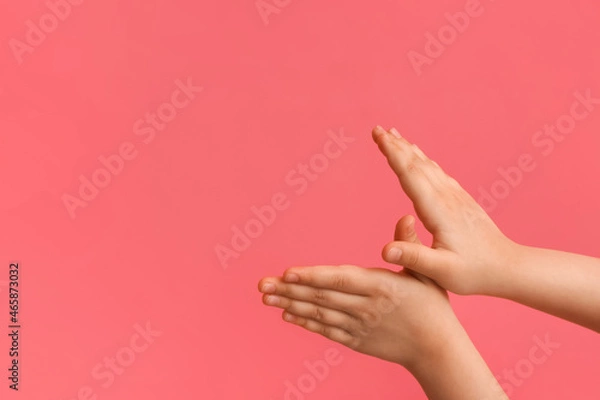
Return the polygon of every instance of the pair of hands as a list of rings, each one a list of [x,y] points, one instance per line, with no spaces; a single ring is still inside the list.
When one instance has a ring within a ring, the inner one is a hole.
[[[382,254],[385,261],[406,267],[399,272],[376,268],[363,268],[351,265],[335,266],[294,267],[285,271],[283,277],[269,277],[261,280],[259,286],[265,304],[284,309],[283,319],[313,332],[321,334],[354,350],[403,365],[414,373],[426,363],[448,356],[448,344],[454,340],[464,344],[466,335],[450,306],[446,290],[461,294],[492,294],[501,282],[502,270],[519,251],[520,247],[505,236],[481,207],[455,180],[446,174],[438,164],[430,159],[415,145],[410,143],[392,128],[389,132],[378,126],[372,133],[373,139],[398,177],[403,190],[413,203],[417,216],[434,238],[431,247],[423,245],[416,234],[414,217],[406,215],[397,222],[393,241],[384,246]]]

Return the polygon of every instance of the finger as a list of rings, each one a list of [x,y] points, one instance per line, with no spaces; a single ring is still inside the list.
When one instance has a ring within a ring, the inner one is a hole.
[[[375,142],[378,143],[378,141],[383,139],[383,136],[387,135],[388,133],[384,128],[379,125],[372,129],[372,137]]]
[[[428,163],[424,161],[416,154],[412,145],[403,138],[397,138],[387,132],[380,127],[376,127],[373,131],[373,137],[379,148],[386,158],[390,166],[397,176],[404,191],[413,202],[427,205],[432,207],[436,205],[432,201],[436,191],[434,185],[437,181],[427,171]]]
[[[329,339],[351,348],[353,348],[357,339],[348,332],[340,328],[324,324],[324,323],[307,318],[294,315],[284,310],[282,317],[285,321],[299,326],[311,332],[319,334]]]
[[[423,152],[416,144],[412,144],[413,150],[418,157],[424,161],[430,161],[429,159]]]
[[[328,308],[308,302],[291,299],[285,297],[274,295],[264,295],[263,300],[264,304],[283,309],[296,316],[304,317],[310,319],[351,332],[355,331],[360,327],[358,320],[345,312]]]
[[[414,152],[414,149],[408,141],[400,135],[398,131],[394,128],[388,131],[379,126],[378,126],[373,129],[372,134],[374,140],[386,158],[396,161],[393,165],[391,163],[392,168],[398,173],[403,171],[408,163],[414,159],[420,159],[418,155]],[[399,172],[395,170],[399,168]],[[396,156],[403,156],[401,157],[394,157]]]
[[[453,180],[440,166],[437,162],[433,160],[429,157],[422,151],[418,145],[412,144],[413,151],[425,162],[424,172],[434,180],[437,184],[439,186],[451,183]]]
[[[407,140],[403,138],[396,128],[391,128],[390,131],[395,138],[404,140],[406,144],[412,145],[412,151],[422,160],[431,163],[436,168],[427,168],[426,171],[434,174],[438,178],[442,177],[446,174],[442,170],[438,163],[432,160],[421,150],[419,146],[415,144],[411,144]]]
[[[374,276],[368,273],[366,269],[352,265],[345,265],[335,266],[321,265],[323,266],[299,267],[292,267],[285,271],[283,278],[284,282],[296,283],[313,287],[337,291],[347,293],[367,296],[371,294],[374,286],[377,282]]]
[[[412,144],[412,149],[415,154],[423,161],[428,161],[429,159],[424,153],[416,144]],[[402,135],[401,135],[397,129],[393,127],[394,128],[391,128],[389,132],[396,138],[399,139],[403,139]]]
[[[373,134],[373,137],[388,160],[389,164],[399,177],[404,190],[409,182],[405,182],[402,178],[402,174],[407,175],[406,172],[417,172],[416,169],[429,178],[432,185],[438,187],[442,185],[452,183],[450,178],[435,161],[431,160],[416,144],[412,144],[402,136],[395,128],[391,128],[387,135],[384,134],[385,130],[380,127],[376,127]],[[397,146],[385,146],[386,141]],[[421,163],[412,161],[417,159]],[[396,158],[393,157],[395,151]],[[400,161],[405,160],[404,164]],[[399,162],[398,157],[401,157]]]
[[[397,223],[394,237],[395,241],[404,241],[417,244],[422,244],[416,232],[415,227],[415,218],[410,215],[405,215]],[[410,269],[406,268],[403,270],[421,281],[425,283],[431,282],[431,279],[422,274]]]
[[[261,292],[271,295],[276,295],[290,299],[308,302],[327,308],[342,311],[357,317],[357,310],[363,310],[366,298],[365,296],[344,293],[332,290],[317,288],[300,284],[292,284],[280,281],[278,282],[272,279],[268,279],[261,288]],[[267,286],[272,284],[272,288]]]
[[[384,248],[382,252],[383,259],[387,262],[400,265],[427,276],[435,280],[444,275],[454,265],[458,263],[457,255],[447,250],[441,249],[434,249],[420,244],[401,241],[396,241],[387,244]]]
[[[433,161],[415,144],[411,144],[412,149],[417,156],[423,161],[423,170],[426,175],[431,179],[435,186],[441,186],[447,178],[445,173],[441,169],[438,164]]]
[[[405,215],[397,222],[394,236],[394,240],[399,241],[405,241],[420,244],[422,244],[416,232],[415,228],[415,224],[416,220],[412,215]]]

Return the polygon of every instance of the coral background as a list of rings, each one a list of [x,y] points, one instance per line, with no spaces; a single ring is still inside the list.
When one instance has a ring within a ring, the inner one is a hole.
[[[9,339],[4,332],[0,341],[1,399],[63,400],[122,399],[247,399],[252,400],[425,399],[416,381],[400,367],[356,353],[281,321],[278,311],[263,307],[256,285],[261,276],[278,274],[291,265],[338,264],[381,266],[380,249],[391,237],[396,220],[413,209],[369,136],[373,125],[394,126],[452,174],[474,196],[505,187],[498,169],[516,166],[521,154],[530,154],[537,166],[501,195],[489,214],[514,241],[600,257],[598,242],[600,183],[600,104],[550,148],[534,144],[537,132],[569,112],[578,91],[600,99],[600,3],[590,0],[550,2],[482,1],[465,29],[417,69],[408,55],[426,54],[427,33],[450,32],[448,16],[475,5],[464,0],[340,2],[293,1],[81,0],[64,9],[55,27],[46,1],[1,1],[0,27],[0,327],[8,326],[8,265],[16,260],[20,266],[20,393],[8,389]],[[487,362],[499,377],[525,360],[537,337],[548,336],[561,347],[511,389],[511,399],[596,399],[600,337],[591,331],[501,299],[452,296],[454,308]],[[241,229],[279,192],[289,201],[269,226],[257,227],[247,248],[221,263],[216,250],[231,246],[235,228]],[[291,186],[289,174],[299,179],[298,164],[317,160],[334,133],[355,139],[311,181]],[[144,120],[174,98],[181,104],[186,98],[179,86],[189,81],[197,87],[171,121],[153,130]],[[79,197],[80,182],[95,175],[105,186],[70,213],[64,196]],[[134,159],[114,162],[115,175],[102,175],[99,157],[116,155],[127,142],[136,149]],[[320,365],[331,348],[340,353],[323,380],[310,377],[309,365]],[[141,351],[139,330],[149,325],[156,334]],[[299,384],[311,393],[284,397],[290,385]],[[105,357],[119,359],[124,368],[107,372]],[[41,17],[48,32],[36,37],[28,21],[39,27]]]

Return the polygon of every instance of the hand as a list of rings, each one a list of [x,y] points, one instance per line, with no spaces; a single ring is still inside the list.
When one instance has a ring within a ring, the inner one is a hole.
[[[385,269],[363,268],[351,265],[336,266],[295,267],[287,270],[282,279],[272,277],[261,280],[259,287],[265,304],[284,309],[283,319],[342,344],[354,350],[409,367],[419,358],[430,358],[440,351],[447,337],[440,338],[439,332],[451,332],[457,328],[458,323],[451,308],[445,291],[430,280],[424,282],[404,271],[397,273]]]
[[[268,305],[284,309],[283,316],[284,320],[326,337],[362,353],[400,364],[407,368],[419,382],[430,400],[507,400],[507,397],[455,316],[449,304],[447,293],[430,279],[407,269],[397,273],[383,269],[368,269],[347,265],[339,267],[323,266],[287,269],[283,278],[263,278],[259,284],[259,290],[264,293],[263,302]],[[404,216],[396,225],[394,239],[408,243],[421,244],[414,229],[414,217]]]
[[[434,359],[444,352],[444,345],[452,336],[452,332],[463,332],[450,306],[446,292],[430,279],[406,270],[397,273],[384,269],[368,269],[350,265],[338,266],[299,267],[288,269],[282,278],[266,278],[260,281],[259,290],[264,293],[263,300],[265,304],[284,309],[283,317],[286,321],[320,334],[359,352],[400,364],[409,368],[419,359]],[[420,244],[412,226],[414,218],[407,216],[399,220],[394,238]],[[440,336],[439,332],[445,332],[444,337]]]
[[[512,262],[521,247],[505,236],[481,207],[454,179],[447,175],[437,163],[431,160],[415,145],[410,143],[393,128],[389,133],[380,127],[373,129],[373,138],[396,174],[404,191],[412,201],[417,215],[425,227],[434,236],[431,247],[417,243],[404,241],[396,241],[386,244],[382,253],[384,260],[391,263],[398,264],[429,277],[448,290],[460,294],[490,294],[497,289],[494,284],[505,265]]]

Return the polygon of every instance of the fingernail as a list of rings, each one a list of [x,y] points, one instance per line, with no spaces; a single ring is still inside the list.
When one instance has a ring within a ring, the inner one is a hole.
[[[299,280],[299,276],[297,274],[293,273],[289,273],[284,276],[284,280],[287,282],[291,282],[291,283],[300,281]]]
[[[399,131],[396,130],[396,128],[391,128],[390,131],[396,138],[401,138],[401,136],[399,132]]]
[[[284,317],[284,320],[288,322],[292,322],[294,320],[294,316],[288,313],[285,313],[283,319]]]
[[[375,129],[377,133],[384,134],[386,134],[387,133],[383,127],[379,125],[377,125]]]
[[[281,299],[277,296],[271,295],[265,299],[266,304],[270,305],[274,305],[272,306],[279,304],[280,300]]]
[[[262,285],[261,291],[264,293],[274,293],[275,291],[275,285],[271,283],[266,283]]]
[[[388,258],[392,260],[399,260],[402,254],[402,253],[401,249],[394,247],[388,251]]]

